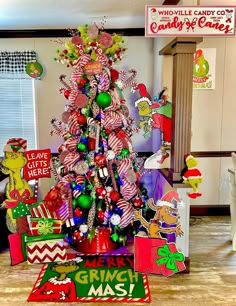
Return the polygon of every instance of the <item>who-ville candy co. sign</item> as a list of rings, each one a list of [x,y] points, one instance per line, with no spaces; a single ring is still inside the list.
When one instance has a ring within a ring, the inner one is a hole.
[[[145,36],[149,37],[168,36],[235,36],[235,7],[221,7],[185,6],[187,7],[179,6],[169,6],[167,7],[163,6],[147,5],[145,12]]]

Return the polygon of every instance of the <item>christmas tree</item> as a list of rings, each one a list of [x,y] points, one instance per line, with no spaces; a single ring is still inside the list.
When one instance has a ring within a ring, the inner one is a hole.
[[[45,197],[45,203],[60,212],[61,219],[66,222],[71,244],[79,251],[87,253],[99,253],[109,251],[117,247],[119,243],[125,244],[128,236],[135,233],[134,218],[134,209],[143,207],[147,197],[147,190],[141,185],[142,164],[133,149],[131,136],[138,131],[134,123],[134,119],[129,116],[129,111],[123,93],[124,89],[135,84],[136,71],[132,70],[119,72],[112,67],[120,61],[126,49],[124,40],[122,36],[105,32],[103,28],[99,29],[97,24],[81,26],[76,30],[69,30],[72,37],[69,41],[65,42],[62,50],[58,50],[57,61],[67,65],[71,72],[70,78],[66,82],[66,76],[62,74],[59,78],[63,86],[59,91],[65,98],[65,110],[62,114],[61,120],[52,119],[52,134],[56,133],[62,137],[64,141],[58,149],[60,162],[55,173],[56,183]]]

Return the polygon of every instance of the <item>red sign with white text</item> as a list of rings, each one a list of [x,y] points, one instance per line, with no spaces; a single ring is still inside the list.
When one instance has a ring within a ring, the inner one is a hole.
[[[181,6],[169,6],[167,7],[163,6],[147,5],[145,15],[146,18],[145,23],[145,37],[172,36],[235,36],[235,7],[216,7],[188,6],[185,7]]]
[[[24,167],[24,179],[28,181],[44,177],[51,177],[50,168],[50,161],[51,153],[50,149],[45,149],[43,150],[35,150],[27,151],[23,154],[27,159],[27,163]]]

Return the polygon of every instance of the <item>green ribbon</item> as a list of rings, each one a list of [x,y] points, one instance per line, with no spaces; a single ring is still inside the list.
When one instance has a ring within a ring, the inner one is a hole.
[[[169,245],[164,245],[164,246],[160,248],[157,250],[157,254],[163,257],[156,260],[157,265],[160,265],[165,264],[167,269],[172,270],[176,273],[178,270],[177,263],[176,265],[175,261],[182,262],[184,261],[184,256],[182,253],[175,251],[177,252],[171,253],[171,252],[168,246]]]
[[[53,232],[53,226],[54,222],[52,221],[47,220],[43,221],[38,221],[38,225],[37,223],[36,228],[38,230],[38,234],[41,235],[45,235],[54,233]]]

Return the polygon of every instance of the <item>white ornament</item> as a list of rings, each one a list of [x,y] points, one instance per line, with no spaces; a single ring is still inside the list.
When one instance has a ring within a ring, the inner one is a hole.
[[[80,231],[84,234],[86,234],[88,231],[88,225],[86,224],[81,224],[79,228]]]
[[[115,157],[116,156],[114,151],[110,150],[108,150],[106,156],[107,159],[110,160],[114,159]]]
[[[118,225],[120,222],[121,217],[117,214],[113,214],[111,217],[110,222],[114,225]]]

